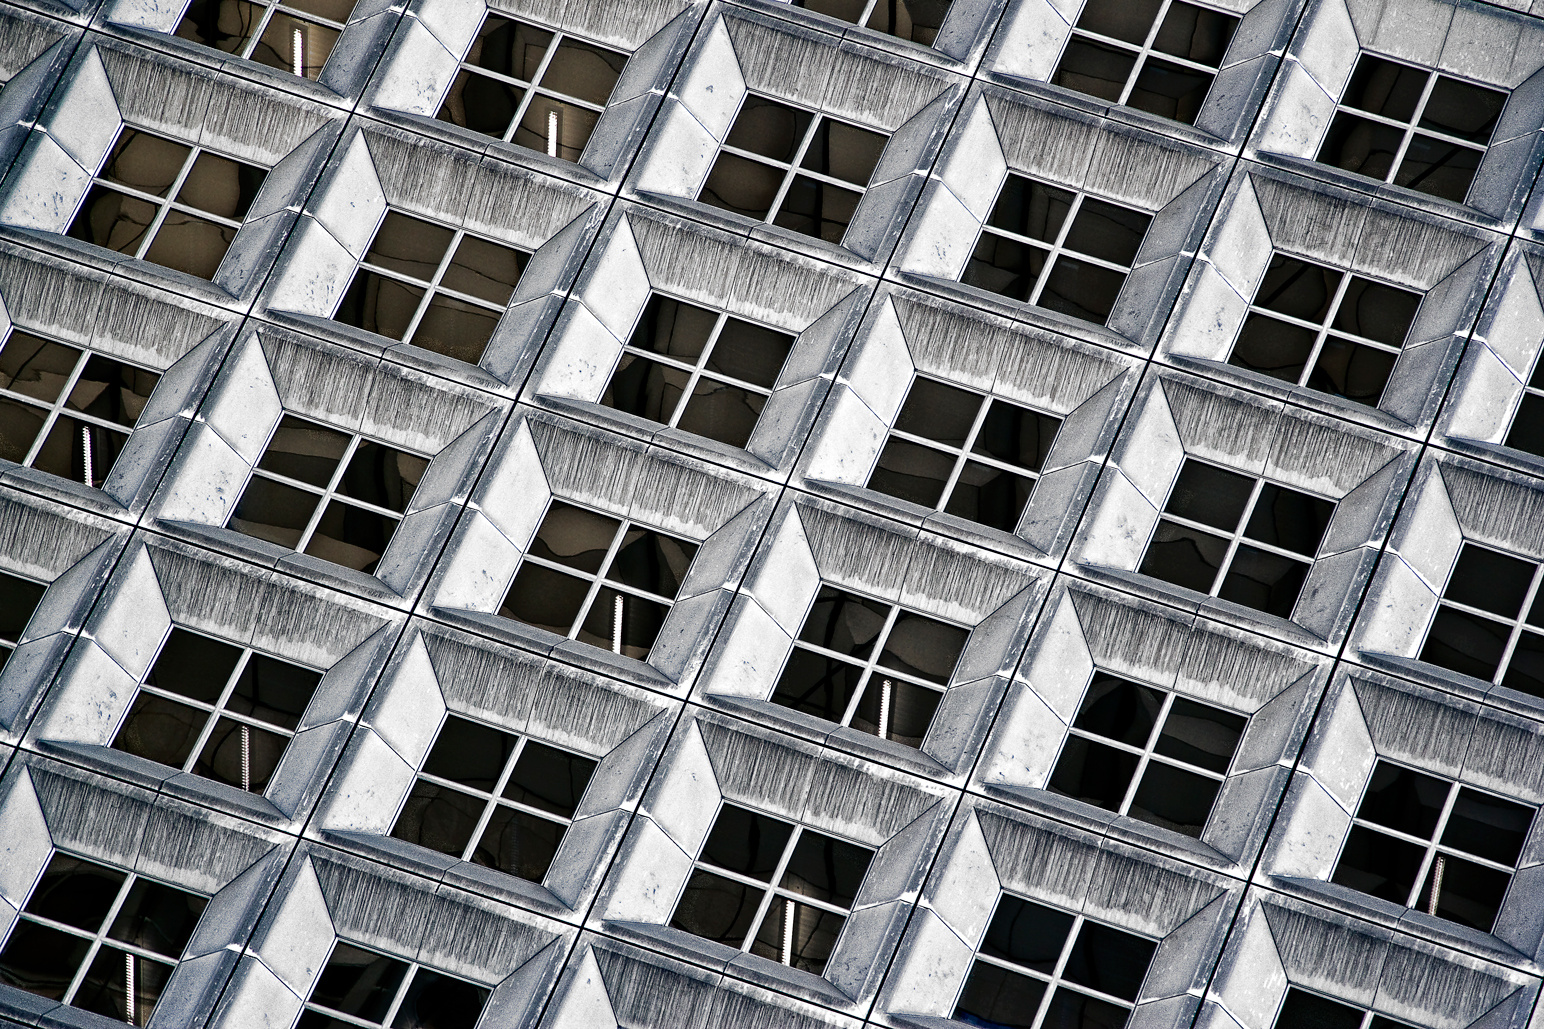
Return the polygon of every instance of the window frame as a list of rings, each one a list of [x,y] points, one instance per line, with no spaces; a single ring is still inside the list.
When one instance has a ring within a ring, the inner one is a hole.
[[[1417,655],[1424,654],[1432,632],[1444,607],[1490,622],[1506,625],[1509,629],[1509,635],[1496,669],[1489,681],[1494,685],[1503,685],[1524,632],[1531,630],[1544,648],[1544,625],[1531,625],[1527,619],[1544,586],[1544,562],[1465,539],[1461,541],[1442,591],[1437,597],[1423,633]],[[1460,559],[1468,546],[1535,566],[1517,615],[1504,616],[1447,597]],[[1422,657],[1421,660],[1459,674],[1468,674]]]
[[[296,1025],[309,1014],[368,1029],[383,1029],[390,1026],[399,1013],[408,993],[422,970],[472,986],[484,993],[482,1008],[477,1017],[478,1022],[487,1011],[492,992],[489,987],[417,960],[388,953],[376,947],[365,945],[339,936],[335,937],[325,960],[321,962],[310,990],[302,1000]],[[340,945],[403,964],[408,968],[396,987],[388,1008],[379,1021],[371,1021],[362,1017],[333,1009],[313,1001],[315,992]]]

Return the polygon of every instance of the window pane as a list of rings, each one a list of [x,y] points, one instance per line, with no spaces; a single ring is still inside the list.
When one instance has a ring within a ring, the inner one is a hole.
[[[135,945],[174,958],[179,957],[185,949],[208,902],[205,898],[171,886],[140,878],[133,883],[109,933],[110,938]]]
[[[431,298],[409,342],[414,345],[452,359],[474,365],[479,361],[503,313],[437,293]]]
[[[792,162],[804,138],[812,117],[810,113],[761,95],[747,94],[726,140],[726,145],[785,163]]]
[[[1000,898],[980,948],[981,953],[1012,962],[1023,967],[1048,974],[1052,972],[1061,954],[1074,920],[1072,915],[1004,893]]]
[[[1175,697],[1154,751],[1219,773],[1226,773],[1247,722],[1244,716],[1185,698]]]
[[[778,226],[821,239],[839,245],[854,215],[862,194],[858,192],[799,175],[794,178],[773,222]]]
[[[517,737],[486,725],[453,714],[448,716],[436,739],[423,768],[423,772],[486,793],[493,791],[517,743]]]
[[[1394,838],[1361,826],[1352,826],[1333,876],[1332,881],[1403,906],[1408,904],[1424,852],[1418,845]]]
[[[92,354],[88,359],[66,403],[66,407],[126,427],[132,427],[143,410],[159,378],[157,374],[102,355]],[[110,463],[103,463],[101,467],[110,467]]]
[[[1052,81],[1056,85],[1093,96],[1113,103],[1118,101],[1135,65],[1136,55],[1132,51],[1073,35],[1067,45]]]
[[[823,116],[800,163],[801,168],[838,178],[859,186],[867,186],[889,138],[883,134]]]
[[[1519,637],[1502,682],[1505,687],[1536,697],[1544,697],[1544,637],[1531,632],[1522,632]]]
[[[128,714],[116,734],[112,745],[115,749],[179,769],[183,767],[212,715],[207,711],[141,691],[134,698]]]
[[[1137,755],[1092,741],[1080,736],[1069,735],[1048,784],[1049,790],[1112,811],[1118,811],[1123,804],[1139,760]]]
[[[1389,351],[1363,345],[1330,335],[1326,339],[1307,383],[1308,387],[1371,406],[1379,402],[1395,367],[1397,356]]]
[[[1085,921],[1071,950],[1063,974],[1064,979],[1100,990],[1105,993],[1131,1000],[1136,998],[1156,948],[1156,943],[1116,928],[1091,921]]]
[[[1443,858],[1443,876],[1436,911],[1437,916],[1490,933],[1511,879],[1509,874],[1448,855]],[[1435,862],[1419,894],[1419,900],[1424,905],[1429,902],[1435,871]]]
[[[677,424],[679,429],[719,441],[733,447],[743,448],[748,444],[767,400],[766,395],[703,375],[698,380]]]
[[[1283,618],[1290,618],[1307,577],[1310,564],[1241,544],[1236,550],[1230,567],[1218,592],[1220,598],[1247,606]]]
[[[646,307],[627,345],[631,347],[673,357],[687,364],[694,364],[702,354],[719,319],[717,312],[658,294],[651,294]],[[724,331],[729,332],[731,328],[727,324]]]
[[[943,696],[942,691],[899,680],[886,679],[882,672],[871,677],[850,722],[852,728],[874,735],[881,735],[881,706],[888,681],[889,703],[883,737],[889,740],[919,749]]]
[[[159,197],[166,197],[179,176],[192,148],[187,145],[126,126],[119,135],[103,166],[100,177],[104,180]]]
[[[696,544],[637,525],[631,525],[625,531],[619,549],[606,573],[609,580],[673,600],[697,550]]]
[[[1058,239],[1064,222],[1076,197],[1074,192],[1010,173],[1003,186],[987,222],[991,226],[1047,243],[1053,243]]]
[[[1375,282],[1353,275],[1339,304],[1333,324],[1336,328],[1396,347],[1402,345],[1422,300],[1421,294]]]
[[[870,849],[806,829],[801,833],[779,885],[780,889],[849,909],[854,902],[874,854]]]
[[[474,1029],[490,994],[488,989],[420,966],[415,972],[392,1024],[395,1029]]]
[[[81,350],[14,329],[0,351],[0,388],[50,404],[56,401],[64,391],[81,355]]]
[[[36,438],[43,428],[46,413],[38,408],[8,400],[0,400],[0,458],[20,463],[24,461]]]
[[[1393,120],[1408,122],[1413,116],[1428,77],[1427,72],[1365,53],[1359,55],[1352,77],[1344,93],[1342,104],[1382,115]]]
[[[1506,446],[1513,447],[1538,456],[1544,456],[1544,396],[1529,392],[1524,393],[1505,442]]]
[[[1125,275],[1069,256],[1064,252],[1055,262],[1037,301],[1038,306],[1064,314],[1100,324],[1104,324],[1112,310],[1125,280]]]
[[[328,485],[350,442],[348,434],[285,414],[257,467],[322,489]]]
[[[453,230],[389,209],[364,258],[366,262],[424,281],[432,279],[453,238]]]
[[[47,589],[45,585],[0,572],[0,640],[12,642],[18,641]]]
[[[1219,781],[1154,760],[1146,767],[1129,811],[1130,816],[1199,839],[1210,814],[1221,786]]]
[[[1154,38],[1153,47],[1158,51],[1215,67],[1220,65],[1239,21],[1237,17],[1176,0],[1167,11],[1162,25]]]
[[[833,722],[842,722],[853,694],[857,690],[862,674],[861,667],[837,659],[814,653],[801,647],[795,647],[791,653],[771,697],[773,703],[799,710]]]
[[[242,770],[243,764],[242,725],[231,719],[221,717],[213,728],[198,759],[190,770],[193,774],[240,788],[248,788],[260,794],[265,790],[282,757],[289,737],[254,727],[247,727],[249,787],[243,787]]]
[[[1213,75],[1150,56],[1139,74],[1127,101],[1129,106],[1188,124],[1194,124],[1213,81]]]
[[[1010,1029],[1032,1029],[1046,987],[1044,982],[980,961],[975,961],[954,1012],[954,1017],[969,1024],[1006,1027]]]
[[[1462,547],[1448,583],[1443,592],[1444,598],[1512,619],[1518,618],[1529,587],[1538,568],[1536,564],[1500,552],[1466,543]]]
[[[999,399],[992,399],[972,449],[974,453],[981,454],[1037,472],[1041,470],[1061,424],[1060,419]]]
[[[1062,987],[1057,990],[1048,1007],[1040,1029],[1123,1029],[1131,1012],[1125,1008]]]
[[[532,555],[559,563],[585,573],[598,573],[621,524],[619,519],[553,499],[529,549]]]
[[[1442,844],[1501,864],[1517,865],[1536,809],[1461,786],[1442,837]]]
[[[534,882],[541,882],[549,869],[566,830],[562,824],[502,805],[496,805],[484,831],[470,857],[471,861]]]
[[[174,626],[144,681],[159,688],[171,691],[205,703],[212,703],[218,698],[243,652],[239,647],[179,628]]]
[[[1360,1029],[1364,1013],[1360,1010],[1289,986],[1283,1005],[1274,1024],[1274,1029]]]
[[[1420,655],[1420,659],[1463,674],[1487,681],[1493,680],[1512,631],[1510,627],[1497,621],[1444,606],[1439,606]]]
[[[1294,384],[1299,383],[1318,336],[1315,330],[1292,324],[1251,311],[1246,317],[1228,364],[1249,369]]]
[[[626,54],[568,37],[560,42],[550,61],[541,81],[543,87],[576,99],[597,105],[605,104],[627,60]]]
[[[1096,671],[1089,686],[1074,723],[1076,728],[1093,733],[1137,747],[1144,747],[1149,739],[1163,702],[1163,693],[1154,689]]]
[[[321,673],[261,654],[252,654],[238,679],[226,706],[228,710],[251,716],[287,730],[295,730],[321,679]]]
[[[263,7],[241,0],[193,0],[176,31],[176,35],[234,54],[240,52],[246,42],[262,23],[266,11]]]
[[[569,634],[578,618],[590,588],[590,581],[526,562],[521,565],[499,611],[501,615],[565,636]]]
[[[1335,509],[1333,502],[1266,481],[1262,486],[1245,531],[1246,537],[1310,557],[1316,556]]]
[[[228,527],[242,533],[292,549],[298,546],[319,499],[317,495],[258,476],[253,476],[233,512]]]
[[[293,73],[298,63],[302,71],[302,77],[314,80],[318,77],[338,39],[338,33],[332,28],[289,16],[276,11],[265,27],[260,42],[253,48],[250,59],[259,63]],[[296,29],[301,33],[297,53]]]
[[[391,832],[392,837],[459,858],[464,854],[488,801],[455,790],[419,780],[415,784]]]
[[[941,685],[947,684],[969,637],[969,630],[903,609],[899,613],[878,659],[878,664],[905,674],[925,679]]]
[[[933,45],[950,9],[952,0],[896,0],[891,3],[875,3],[864,27],[886,33],[927,46]]]
[[[459,71],[437,114],[438,119],[498,138],[502,138],[516,114],[525,91],[519,87],[464,70]]]
[[[981,235],[961,277],[963,283],[1026,303],[1032,295],[1035,285],[1048,257],[1048,252],[1034,246],[984,231]]]
[[[895,424],[895,429],[958,448],[963,446],[983,401],[983,396],[933,379],[919,376],[912,382]]]
[[[1128,267],[1133,263],[1152,217],[1134,210],[1090,197],[1085,197],[1065,241],[1067,247],[1082,254]]]
[[[151,245],[143,257],[147,261],[204,279],[212,279],[236,235],[237,229],[173,209],[167,213]]]
[[[780,962],[783,954],[784,933],[791,929],[789,960],[790,966],[817,975],[823,974],[827,962],[846,920],[842,916],[783,898],[774,898],[752,943],[751,953]]]
[[[973,461],[967,461],[945,507],[946,512],[1010,533],[1015,530],[1033,491],[1034,479]]]
[[[1206,593],[1211,590],[1229,544],[1223,538],[1161,519],[1139,569],[1140,574],[1153,576],[1180,586]]]
[[[891,609],[890,605],[823,584],[804,622],[798,639],[839,653],[858,661],[866,661]]]
[[[466,57],[466,63],[529,82],[536,73],[554,34],[540,28],[490,13],[486,18]]]
[[[1419,123],[1420,127],[1485,145],[1489,143],[1508,96],[1507,92],[1461,81],[1438,74]]]
[[[787,173],[780,169],[727,152],[720,152],[698,198],[703,203],[759,220],[764,219],[770,212]]]
[[[327,506],[303,552],[308,555],[367,573],[373,572],[390,541],[398,524],[397,519],[333,499]]]
[[[428,465],[428,459],[362,438],[336,488],[341,494],[401,513],[405,511],[412,496]]]
[[[533,96],[512,139],[516,144],[571,162],[579,161],[584,149],[598,122],[599,115],[594,111],[541,94]],[[555,154],[552,147],[554,136],[557,144]]]
[[[23,908],[24,912],[94,933],[102,927],[127,874],[113,868],[55,852]]]
[[[667,425],[673,417],[690,382],[691,372],[624,351],[601,402],[607,406]]]
[[[1404,138],[1403,130],[1365,118],[1342,112],[1336,114],[1320,148],[1316,159],[1321,162],[1382,181],[1387,180]]]
[[[506,798],[541,809],[566,818],[572,818],[597,765],[597,761],[530,740],[523,749],[502,795]]]
[[[31,463],[33,468],[77,482],[86,482],[85,434],[91,439],[91,466],[88,485],[100,487],[127,442],[127,434],[65,416],[57,418]]]
[[[373,1021],[383,1020],[408,967],[403,961],[366,951],[339,940],[311,995],[311,1001],[337,1011]]]
[[[100,185],[92,185],[67,234],[71,237],[105,247],[116,252],[136,256],[158,209],[148,202]]]
[[[361,268],[355,275],[334,318],[343,323],[398,340],[404,338],[426,290]]]
[[[1394,183],[1457,203],[1463,203],[1476,174],[1483,154],[1482,150],[1445,142],[1418,132],[1412,137]]]
[[[718,815],[701,853],[701,861],[763,881],[770,881],[792,832],[791,824],[730,804],[725,804]]]
[[[22,919],[16,924],[0,957],[0,983],[55,1000],[63,999],[75,975],[85,960],[91,941]]]
[[[527,252],[467,234],[462,238],[441,280],[444,286],[502,307],[507,305],[530,257]]]
[[[764,389],[772,389],[796,338],[788,333],[751,323],[732,316],[726,318],[712,352],[704,366],[706,370],[741,380]]]
[[[1079,29],[1104,35],[1130,43],[1141,44],[1146,38],[1157,16],[1161,5],[1160,0],[1088,0],[1076,24]]]
[[[892,436],[886,442],[867,483],[868,488],[928,508],[936,508],[958,459],[946,452]]]
[[[133,1012],[126,1011],[126,983],[125,952],[104,945],[97,953],[70,1006],[121,1020],[131,1013],[135,1025],[143,1025],[145,1018],[155,1006],[169,978],[173,966],[138,957],[133,958],[135,969],[135,995]]]
[[[693,872],[671,918],[670,926],[737,949],[741,946],[750,930],[764,891],[700,869]]]
[[[176,197],[177,201],[219,217],[239,221],[245,218],[267,175],[265,169],[207,152],[200,152]]]
[[[579,641],[608,650],[613,648],[618,609],[617,602],[621,600],[622,645],[621,654],[639,660],[646,660],[669,612],[669,605],[621,592],[610,587],[604,587],[597,591],[595,599],[576,637]]]

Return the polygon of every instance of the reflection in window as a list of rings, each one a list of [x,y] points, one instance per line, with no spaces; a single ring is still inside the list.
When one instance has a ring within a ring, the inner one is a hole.
[[[204,279],[212,280],[268,174],[266,169],[125,125],[121,130],[67,231],[71,237]]]
[[[515,289],[530,256],[529,252],[393,210],[388,210],[333,317],[340,322],[412,344],[463,362],[477,363]]]
[[[868,848],[728,803],[722,805],[670,921],[671,927],[817,975],[822,975],[875,853]]]
[[[578,161],[629,55],[562,33],[490,12],[485,18],[438,113],[439,119],[569,161]]]
[[[1156,942],[1084,916],[1069,913],[1002,893],[952,1015],[968,1025],[1046,1029],[1080,1026],[1120,1029],[1126,1024],[1156,949]]]
[[[1370,406],[1377,405],[1389,380],[1422,298],[1418,293],[1278,253],[1271,260],[1237,338],[1228,363]]]
[[[1049,782],[1050,790],[1194,837],[1201,836],[1247,723],[1245,716],[1097,671],[1087,690]]]
[[[1077,193],[1011,173],[1005,182],[961,279],[964,283],[1074,317],[1104,324],[1110,315],[1152,220],[1148,214],[1082,193]]]
[[[11,654],[17,647],[23,634],[47,588],[46,584],[24,578],[12,573],[0,572],[0,669],[3,669]]]
[[[399,1029],[474,1029],[492,992],[486,988],[415,962],[387,956],[338,940],[316,982],[296,1029],[346,1029],[350,1027],[391,1027]]]
[[[1062,421],[1015,403],[962,388],[919,374],[914,379],[867,483],[868,488],[936,510],[940,510],[1008,532],[1016,529]]]
[[[1509,96],[1504,91],[1463,81],[1452,76],[1361,53],[1316,160],[1458,203],[1464,202]]]
[[[353,0],[291,0],[287,2],[252,2],[248,0],[192,0],[174,34],[255,62],[313,80],[317,80],[353,9]]]
[[[1406,1023],[1309,992],[1295,986],[1289,986],[1272,1029],[1414,1029]]]
[[[451,714],[442,726],[392,831],[392,836],[539,883],[544,879],[598,763],[591,759]]]
[[[207,903],[206,897],[93,861],[55,852],[26,902],[0,955],[0,983],[82,1009],[141,1026],[150,1018],[174,968],[192,936]]]
[[[498,613],[536,627],[641,660],[646,660],[697,551],[697,543],[652,528],[553,498]]]
[[[1419,658],[1454,671],[1538,697],[1544,697],[1544,597],[1540,597],[1541,565],[1464,541],[1438,605]]]
[[[792,335],[656,293],[652,295],[626,345],[601,401],[605,405],[741,448],[745,447],[795,340]]]
[[[704,203],[839,245],[889,139],[886,135],[754,93],[747,93],[698,198]]]
[[[1236,16],[1181,0],[1087,0],[1072,31],[1052,80],[1053,84],[1189,124],[1194,124],[1240,20]]]
[[[932,47],[949,11],[953,0],[792,0],[792,6],[806,9],[849,23]]]
[[[1140,573],[1285,618],[1290,617],[1335,509],[1334,502],[1262,479],[1255,479],[1189,458],[1185,459],[1139,569]]]
[[[321,679],[322,673],[273,657],[174,627],[131,701],[127,715],[113,738],[113,748],[248,791],[264,793]]]
[[[1379,760],[1374,767],[1332,877],[1333,882],[1489,933],[1517,867],[1536,809],[1443,778]]]
[[[822,583],[771,696],[772,702],[911,747],[920,747],[969,636],[970,629]]]
[[[230,517],[228,528],[331,562],[373,573],[431,460],[371,439],[286,414],[278,425]]]

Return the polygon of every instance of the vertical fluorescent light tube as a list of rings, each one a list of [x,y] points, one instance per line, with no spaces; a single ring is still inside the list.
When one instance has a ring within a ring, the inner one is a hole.
[[[1445,856],[1439,854],[1436,858],[1433,873],[1433,879],[1428,908],[1428,915],[1436,916],[1441,888],[1445,869]]]
[[[878,723],[878,736],[882,739],[888,738],[891,699],[893,686],[891,680],[885,679],[882,684],[880,700]]]
[[[302,25],[297,24],[292,29],[292,60],[293,74],[304,78],[305,70],[305,56],[304,51],[305,31]]]
[[[612,645],[614,654],[622,654],[624,605],[624,597],[619,594],[614,597],[613,626],[613,634]]]
[[[93,487],[93,460],[92,445],[89,426],[81,425],[81,435],[83,454],[83,479],[85,486]]]
[[[794,928],[795,902],[786,898],[784,904],[782,955],[782,964],[791,965],[792,952],[793,948]]]
[[[125,1000],[126,1022],[130,1025],[135,1025],[135,996],[136,992],[135,973],[135,959],[133,954],[125,952],[124,956],[125,962]]]
[[[251,745],[250,727],[243,725],[240,730],[241,748],[241,778],[243,791],[250,791],[251,781],[251,769],[250,765]]]
[[[547,115],[547,155],[553,157],[558,157],[559,141],[559,112],[555,107],[549,109]]]

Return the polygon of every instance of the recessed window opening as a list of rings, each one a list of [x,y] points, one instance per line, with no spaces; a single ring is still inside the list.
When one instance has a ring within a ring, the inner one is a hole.
[[[545,877],[598,763],[589,758],[452,714],[442,726],[392,830],[391,836],[539,883]]]
[[[1175,584],[1289,619],[1335,510],[1334,502],[1268,480],[1256,479],[1186,457],[1138,571]]]
[[[267,169],[125,125],[120,131],[68,229],[69,236],[204,279],[212,280],[267,176]]]
[[[1408,1024],[1307,991],[1295,986],[1289,985],[1272,1029],[1413,1029]]]
[[[914,379],[867,483],[868,488],[935,510],[941,510],[1009,533],[1017,528],[1062,420],[1000,398],[965,389],[919,374]]]
[[[234,55],[311,80],[317,80],[352,12],[354,0],[295,0],[289,3],[263,3],[246,0],[192,0],[174,34]]]
[[[333,318],[343,323],[418,346],[453,359],[476,364],[484,350],[526,267],[530,252],[471,234],[462,229],[438,225],[393,209],[387,211]]]
[[[1505,445],[1544,458],[1544,360],[1537,360],[1533,372],[1525,386],[1505,440]]]
[[[1228,363],[1374,407],[1382,397],[1422,299],[1421,294],[1282,254],[1274,255],[1257,291]]]
[[[1489,933],[1504,900],[1537,809],[1435,775],[1400,766],[1380,758],[1376,763],[1334,871],[1332,882]]]
[[[373,573],[431,459],[383,443],[287,414],[281,420],[229,518],[229,529],[360,571]]]
[[[791,334],[657,293],[652,294],[624,350],[601,401],[605,405],[744,449],[796,339]]]
[[[1056,85],[1193,125],[1218,71],[1240,19],[1233,15],[1181,0],[1088,0],[1079,16],[1051,81]]]
[[[1053,791],[1197,838],[1207,823],[1248,721],[1240,714],[1102,672],[1095,671],[1047,786]]]
[[[1544,697],[1544,599],[1541,595],[1542,565],[1464,541],[1422,647],[1421,660],[1537,697]]]
[[[953,1017],[969,1025],[1031,1029],[1086,1026],[1120,1029],[1127,1023],[1158,943],[1112,925],[1002,893],[955,1007]]]
[[[898,606],[822,583],[772,693],[772,702],[914,748],[920,747],[968,639],[971,630]]]
[[[29,896],[0,954],[0,983],[134,1025],[144,1025],[152,1014],[207,905],[207,897],[90,860],[55,851]]]
[[[21,638],[47,588],[46,584],[8,572],[0,572],[0,671],[3,669],[11,654],[19,644]]]
[[[693,542],[638,523],[582,507],[553,498],[498,613],[571,639],[641,660],[646,660],[699,546]]]
[[[822,975],[875,853],[869,848],[725,802],[720,809],[670,921],[671,927],[817,975]]]
[[[0,457],[98,489],[104,483],[158,382],[159,374],[124,361],[53,340],[13,326],[0,343]]]
[[[953,0],[792,0],[792,6],[807,9],[833,18],[927,46],[932,46],[949,12]]]
[[[1462,204],[1476,175],[1508,97],[1505,91],[1461,80],[1436,71],[1406,65],[1364,52],[1360,54],[1319,152],[1317,161]]]
[[[174,626],[130,704],[128,714],[114,735],[113,748],[251,792],[264,793],[322,678],[321,672]]]
[[[391,1027],[395,1029],[473,1029],[482,1014],[491,993],[487,988],[416,962],[397,959],[338,939],[310,995],[295,1029],[346,1029],[352,1027]]]
[[[1131,208],[1041,182],[1013,173],[1008,176],[963,274],[962,282],[1017,300],[1101,324],[1107,321],[1153,218]]]
[[[747,93],[698,199],[705,203],[839,245],[888,140],[887,135],[755,93]]]
[[[579,160],[629,55],[573,36],[490,12],[485,18],[437,115],[439,119],[570,162]]]

